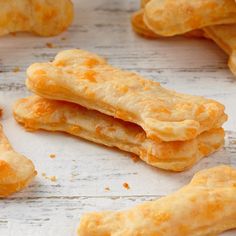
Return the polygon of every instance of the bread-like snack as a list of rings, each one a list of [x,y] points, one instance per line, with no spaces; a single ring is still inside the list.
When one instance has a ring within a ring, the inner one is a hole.
[[[140,35],[145,37],[153,39],[158,38],[163,38],[163,36],[158,35],[148,28],[145,24],[143,20],[143,16],[144,10],[142,9],[134,13],[133,14],[131,18],[131,22],[133,30]],[[200,29],[196,29],[196,30],[191,31],[184,34],[185,37],[191,37],[202,38],[206,35],[204,35],[204,31]]]
[[[28,185],[37,173],[34,166],[32,162],[24,156],[14,151],[5,135],[4,135],[2,126],[0,123],[0,180],[0,198],[6,197],[22,189]]]
[[[183,141],[196,138],[202,132],[215,128],[221,127],[227,118],[224,112],[224,106],[216,101],[197,96],[181,94],[161,87],[159,83],[150,80],[146,80],[140,76],[134,73],[121,70],[111,66],[102,58],[94,54],[85,51],[74,49],[76,50],[67,50],[58,54],[53,62],[45,63],[37,63],[30,66],[27,71],[27,86],[31,91],[40,96],[51,99],[68,101],[79,104],[89,109],[93,109],[114,117],[137,124],[145,130],[148,138],[166,141]]]
[[[0,0],[0,35],[4,35],[10,33],[22,31],[31,32],[43,36],[51,36],[56,35],[66,30],[71,23],[73,18],[73,6],[71,0],[30,0]]]
[[[204,28],[205,34],[206,32],[207,37],[211,38],[214,42],[226,52],[229,56],[229,58],[228,65],[233,74],[236,75],[236,28],[236,24],[232,24],[230,25],[226,25],[212,26]]]
[[[200,29],[207,26],[214,25],[225,24],[229,24],[236,23],[236,5],[234,0],[192,0],[151,0],[145,5],[144,10],[144,21],[147,26],[154,32],[159,35],[166,36],[171,36],[185,33],[192,30],[196,29]]]
[[[76,104],[60,101],[46,99],[36,96],[25,98],[17,101],[14,107],[14,116],[16,120],[30,130],[44,129],[50,131],[63,131],[86,139],[97,143],[112,147],[116,147],[122,150],[136,154],[145,162],[153,166],[168,170],[177,171],[182,171],[190,167],[202,158],[210,154],[220,148],[224,143],[224,130],[221,128],[211,130],[203,133],[193,140],[187,141],[166,142],[160,141],[154,141],[147,138],[141,127],[131,123],[122,121],[93,110],[89,110]]]
[[[223,232],[230,229],[236,228],[236,170],[228,166],[219,166],[213,168],[201,171],[196,174],[190,183],[178,191],[166,197],[153,201],[143,203],[130,209],[117,212],[102,212],[86,214],[82,217],[78,231],[79,236],[131,236],[137,235],[142,236],[203,236],[218,235]]]

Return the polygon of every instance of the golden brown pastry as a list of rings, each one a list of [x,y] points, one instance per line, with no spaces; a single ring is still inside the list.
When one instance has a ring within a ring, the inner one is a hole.
[[[71,0],[8,0],[0,0],[0,35],[4,35],[10,33],[22,31],[32,32],[42,36],[51,36],[56,35],[66,30],[71,23],[73,18],[73,6]]]
[[[28,185],[37,173],[33,164],[31,161],[22,155],[14,151],[5,135],[4,135],[2,126],[0,123],[0,198],[8,196],[22,189]]]
[[[236,170],[228,166],[219,166],[213,168],[201,171],[195,175],[190,183],[178,191],[166,197],[153,201],[143,203],[130,209],[117,212],[107,212],[89,213],[82,217],[78,231],[78,236],[169,236],[212,236],[218,235],[223,232],[230,229],[236,228]]]
[[[163,38],[163,36],[158,35],[148,28],[145,24],[143,20],[143,16],[144,10],[142,9],[134,13],[133,14],[131,18],[131,22],[133,30],[138,34],[144,37],[146,37],[152,39],[159,38]],[[188,32],[185,33],[184,36],[187,37],[201,38],[205,37],[204,32],[204,31],[200,29],[198,29]]]
[[[234,0],[192,0],[152,0],[145,4],[144,11],[144,21],[148,28],[154,32],[159,35],[166,36],[170,36],[182,34],[195,29],[199,29],[210,25],[229,24],[236,23],[236,5]]]
[[[142,128],[134,124],[122,121],[93,110],[89,110],[76,104],[60,101],[50,100],[36,96],[21,99],[14,105],[14,116],[16,120],[30,130],[44,129],[50,131],[63,131],[86,139],[97,143],[112,147],[116,147],[122,150],[136,154],[147,163],[153,166],[168,170],[177,171],[182,171],[196,163],[200,159],[210,154],[220,148],[224,143],[224,132],[222,128],[214,129],[203,133],[193,140],[178,142],[170,142],[154,141],[147,138]]]
[[[152,31],[144,24],[143,17],[143,9],[140,10],[134,13],[133,14],[131,18],[131,22],[133,30],[140,35],[149,38],[158,38],[162,37],[156,34]]]
[[[141,0],[141,8],[144,8],[148,2],[152,1],[150,0]]]
[[[234,75],[236,75],[236,24],[232,24],[230,25],[226,25],[212,26],[204,28],[204,30],[207,36],[211,39],[229,55],[229,59],[228,63],[229,67]]]
[[[197,96],[181,94],[161,87],[159,83],[149,80],[147,80],[135,73],[120,70],[106,63],[104,59],[94,54],[81,50],[74,49],[63,51],[57,55],[53,62],[45,63],[37,63],[30,66],[27,71],[27,87],[33,92],[43,97],[58,100],[63,100],[79,104],[87,108],[97,110],[105,114],[127,121],[134,123],[142,127],[145,131],[148,138],[166,141],[183,141],[193,139],[203,132],[220,127],[226,121],[227,117],[224,111],[224,106],[216,101]]]

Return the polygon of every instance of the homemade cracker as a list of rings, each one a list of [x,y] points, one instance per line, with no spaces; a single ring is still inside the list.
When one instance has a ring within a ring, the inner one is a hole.
[[[119,236],[123,235],[128,236],[140,235],[144,236],[201,236],[218,235],[223,232],[230,229],[236,228],[236,170],[228,166],[219,166],[213,168],[201,171],[196,174],[190,183],[176,192],[166,197],[161,198],[155,201],[146,202],[130,209],[117,212],[107,211],[108,212],[88,213],[82,217],[78,231],[79,236]]]
[[[32,32],[39,35],[44,36],[51,36],[56,35],[66,30],[71,23],[73,18],[73,6],[71,0],[46,0],[48,1],[42,0],[0,0],[0,35],[4,35],[10,33],[22,31]]]
[[[143,13],[144,13],[143,9],[140,10],[134,13],[133,14],[131,18],[131,23],[134,31],[140,35],[151,39],[159,38],[163,38],[163,36],[158,35],[148,28],[145,24],[143,20]],[[196,29],[196,30],[191,31],[184,34],[185,37],[189,37],[202,38],[204,37],[204,31],[200,29]]]
[[[144,19],[145,25],[154,32],[159,35],[166,36],[171,36],[176,35],[183,34],[192,30],[196,29],[200,29],[207,26],[214,25],[225,24],[229,24],[236,23],[236,5],[234,0],[192,0],[151,0],[145,5],[145,0],[144,5]]]
[[[76,104],[60,101],[46,99],[35,96],[18,100],[14,107],[14,113],[15,119],[27,129],[32,130],[42,129],[50,131],[63,131],[86,139],[97,143],[112,147],[116,147],[122,150],[136,154],[145,162],[153,166],[168,170],[177,171],[182,171],[190,167],[202,158],[210,154],[220,148],[224,143],[224,132],[222,128],[214,129],[203,133],[196,138],[190,141],[165,142],[152,140],[146,137],[145,133],[141,127],[131,123],[122,121],[93,110],[89,110]]]
[[[213,100],[201,97],[182,94],[161,87],[159,83],[149,80],[147,80],[135,73],[121,70],[114,67],[106,63],[104,59],[94,54],[81,50],[76,49],[63,51],[57,55],[53,62],[43,63],[36,63],[30,66],[27,71],[27,87],[34,93],[43,97],[57,100],[61,100],[76,103],[89,109],[93,109],[114,117],[137,124],[145,130],[147,137],[154,140],[173,141],[182,141],[194,139],[202,132],[221,127],[223,123],[227,120],[223,105]]]
[[[30,183],[33,178],[37,173],[33,164],[31,161],[22,155],[14,151],[5,135],[4,135],[2,126],[0,123],[0,151],[1,155],[0,156],[0,198],[8,196],[22,189]]]
[[[236,74],[236,24],[232,24],[230,25],[226,25],[212,26],[204,28],[204,30],[208,38],[209,37],[211,39],[221,48],[229,55],[229,59],[228,64],[230,69],[235,76]]]

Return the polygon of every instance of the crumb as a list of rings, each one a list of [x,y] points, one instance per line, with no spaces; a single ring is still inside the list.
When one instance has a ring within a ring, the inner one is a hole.
[[[55,154],[51,154],[48,156],[52,159],[56,158],[56,155]]]
[[[62,37],[61,40],[64,41],[67,39],[64,37]]]
[[[137,155],[133,154],[131,154],[131,158],[133,161],[133,162],[137,163],[140,159]]]
[[[106,186],[105,191],[110,191],[110,189],[111,188],[107,187]]]
[[[45,172],[43,172],[42,175],[45,179],[50,180],[53,182],[56,182],[57,181],[57,177],[55,176],[50,176],[52,177],[47,176]]]
[[[128,190],[129,188],[130,190],[130,187],[128,183],[123,183],[123,187]]]
[[[15,73],[19,72],[20,70],[20,68],[19,67],[15,67],[15,69],[14,67],[12,71]]]
[[[50,179],[52,182],[56,182],[57,181],[57,177],[55,176],[51,176]]]
[[[15,37],[16,36],[16,32],[11,32],[10,34]]]
[[[234,139],[233,144],[236,144],[236,140],[235,141]]]
[[[46,46],[49,48],[54,48],[54,45],[51,43],[46,43]]]
[[[78,176],[78,173],[72,173],[71,176],[74,177]]]

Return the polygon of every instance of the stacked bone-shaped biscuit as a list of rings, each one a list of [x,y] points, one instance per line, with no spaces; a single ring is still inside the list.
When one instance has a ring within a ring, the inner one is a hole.
[[[162,1],[158,0],[141,0],[141,9],[133,14],[131,22],[134,30],[138,33],[146,37],[152,38],[167,37],[178,35],[182,35],[193,37],[203,37],[210,38],[226,52],[230,56],[228,64],[232,72],[236,75],[236,36],[235,32],[236,26],[236,4],[235,0],[224,0],[220,1],[216,0],[194,0],[186,1],[166,0]]]
[[[67,50],[58,54],[53,62],[32,64],[27,71],[27,87],[37,95],[19,100],[14,107],[14,113],[16,120],[30,130],[41,129],[52,131],[63,131],[89,140],[98,143],[114,147],[136,154],[148,164],[167,170],[182,171],[191,166],[201,159],[219,149],[224,144],[224,131],[221,127],[228,117],[224,112],[224,106],[215,101],[201,97],[182,94],[161,87],[159,83],[145,79],[136,74],[118,69],[110,65],[102,58],[94,54],[80,50]]]
[[[167,170],[181,171],[193,165],[199,160],[220,148],[224,142],[224,131],[221,127],[228,117],[224,112],[224,106],[215,101],[201,97],[182,94],[161,87],[159,83],[145,79],[134,73],[121,70],[110,65],[102,58],[94,54],[76,49],[64,51],[58,54],[53,62],[32,64],[28,69],[26,85],[35,95],[18,100],[14,107],[14,118],[27,129],[32,130],[42,129],[50,131],[62,131],[94,142],[113,147],[136,154],[148,164]],[[235,228],[236,216],[235,210],[236,206],[236,170],[227,166],[219,166],[199,173],[192,179],[191,183],[170,196],[151,202],[146,202],[131,209],[119,212],[106,212],[86,214],[82,219],[78,231],[78,236],[114,236],[123,235],[132,236],[136,235],[145,236],[153,235],[168,236],[194,236],[215,235],[229,229]]]

